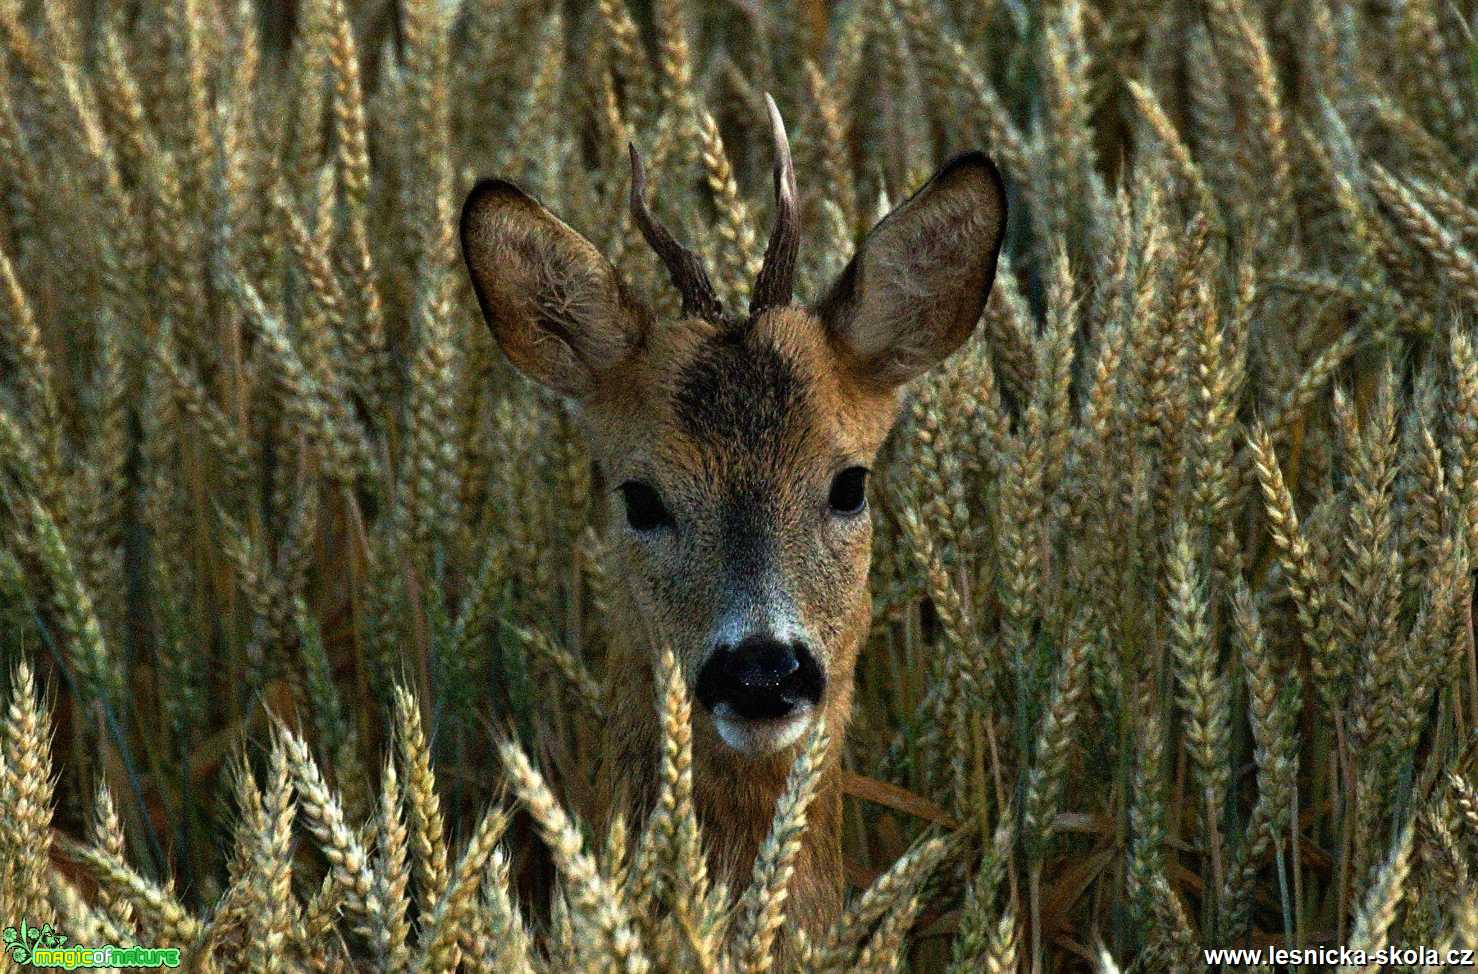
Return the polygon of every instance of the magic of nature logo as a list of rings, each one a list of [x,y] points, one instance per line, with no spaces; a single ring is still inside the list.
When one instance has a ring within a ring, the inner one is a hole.
[[[97,968],[177,968],[180,964],[180,949],[173,947],[151,947],[139,945],[124,947],[108,944],[97,946],[69,945],[67,936],[47,922],[35,927],[23,918],[18,926],[6,926],[0,933],[4,950],[16,964],[38,968],[54,968],[67,970]]]

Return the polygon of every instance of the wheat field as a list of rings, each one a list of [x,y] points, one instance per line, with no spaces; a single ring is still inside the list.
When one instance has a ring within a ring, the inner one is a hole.
[[[1472,561],[1478,534],[1478,13],[1473,0],[844,0],[297,0],[0,0],[0,645],[6,706],[0,755],[0,925],[51,923],[75,945],[172,945],[199,971],[637,972],[1202,970],[1204,946],[1478,946],[1478,686]],[[1006,174],[1012,207],[1007,246],[981,328],[965,350],[916,385],[872,487],[874,625],[859,668],[855,722],[843,748],[848,906],[823,938],[786,923],[786,892],[821,745],[802,748],[746,890],[710,881],[692,798],[691,707],[670,658],[660,657],[661,799],[648,821],[591,832],[609,605],[625,596],[601,557],[607,504],[568,406],[516,376],[490,341],[456,250],[456,210],[478,176],[509,176],[598,244],[646,301],[675,317],[677,299],[626,213],[628,141],[643,151],[658,211],[703,257],[725,301],[752,281],[772,216],[764,93],[772,91],[791,127],[803,209],[799,295],[816,297],[870,226],[954,151],[984,147]]]

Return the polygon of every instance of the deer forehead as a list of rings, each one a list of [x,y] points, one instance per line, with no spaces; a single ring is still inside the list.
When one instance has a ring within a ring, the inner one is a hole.
[[[835,466],[868,461],[890,429],[897,409],[897,395],[869,387],[845,373],[818,320],[802,308],[784,308],[765,313],[746,328],[726,330],[691,321],[659,329],[644,357],[604,402],[590,404],[596,435],[614,448],[613,462],[645,464],[713,486],[770,481],[781,485],[808,470],[826,471]]]

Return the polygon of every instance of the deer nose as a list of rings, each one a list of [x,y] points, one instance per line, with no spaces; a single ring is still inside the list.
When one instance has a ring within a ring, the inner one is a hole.
[[[766,636],[752,636],[735,645],[718,645],[709,655],[699,673],[696,690],[699,702],[712,713],[723,704],[735,716],[748,720],[773,719],[787,716],[803,706],[819,704],[825,678],[814,655],[803,642],[785,642]]]

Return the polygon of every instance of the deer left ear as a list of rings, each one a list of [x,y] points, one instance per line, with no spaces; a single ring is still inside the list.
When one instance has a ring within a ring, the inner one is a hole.
[[[875,226],[816,309],[832,340],[861,377],[890,388],[908,381],[942,361],[967,341],[982,313],[994,276],[1006,220],[1006,198],[1002,178],[990,159],[977,150],[951,159],[918,191]]]
[[[640,348],[645,334],[646,312],[626,291],[615,270],[590,242],[508,181],[487,179],[473,189],[464,205],[460,225],[462,251],[485,319],[497,342],[512,363],[528,377],[570,397],[582,398],[591,392],[602,375],[629,359]]]

